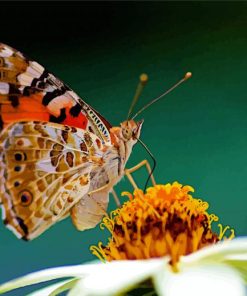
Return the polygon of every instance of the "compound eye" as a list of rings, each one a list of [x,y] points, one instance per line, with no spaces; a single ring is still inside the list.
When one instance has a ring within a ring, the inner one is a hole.
[[[132,136],[132,131],[131,130],[127,128],[123,128],[123,135],[125,139],[129,140]]]

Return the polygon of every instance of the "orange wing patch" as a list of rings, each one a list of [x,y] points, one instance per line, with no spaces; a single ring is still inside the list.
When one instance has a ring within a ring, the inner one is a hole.
[[[88,122],[88,121],[87,117],[83,114],[81,113],[76,117],[71,116],[70,111],[69,113],[70,109],[68,108],[66,108],[66,117],[62,124],[67,125],[68,125],[81,128],[86,130]]]
[[[25,120],[50,121],[49,120],[50,113],[46,110],[48,109],[43,105],[42,104],[43,94],[39,93],[32,95],[28,97],[24,96],[19,98],[19,104],[17,107],[13,107],[11,103],[12,102],[7,102],[1,105],[1,112],[2,120],[4,124],[4,128],[5,127],[10,123]]]

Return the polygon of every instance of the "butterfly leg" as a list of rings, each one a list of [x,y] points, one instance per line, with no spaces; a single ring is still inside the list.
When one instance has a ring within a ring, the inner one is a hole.
[[[142,167],[145,166],[151,179],[152,185],[155,186],[156,184],[156,182],[152,173],[151,167],[148,161],[146,160],[144,160],[140,162],[140,163],[133,167],[129,169],[125,169],[125,174],[129,180],[129,181],[135,190],[139,188],[135,181],[134,180],[133,176],[132,178],[132,173],[138,170]],[[157,217],[159,217],[159,213],[155,210],[153,206],[146,201],[141,195],[140,197],[143,201],[145,203],[152,209]]]
[[[121,207],[121,204],[116,192],[113,188],[111,192],[111,193],[117,206],[117,207]]]
[[[132,173],[140,169],[141,167],[146,166],[148,173],[151,177],[151,181],[154,187],[156,184],[156,183],[153,175],[151,169],[151,167],[148,161],[146,160],[144,160],[135,166],[129,169],[125,169],[125,174],[130,182],[134,189],[138,189],[138,187],[133,177],[132,178]]]
[[[138,187],[133,177],[132,178],[132,173],[138,170],[143,166],[146,166],[146,168],[148,172],[151,176],[151,179],[153,186],[157,184],[156,183],[153,175],[151,169],[149,162],[146,160],[144,160],[135,166],[129,169],[125,169],[125,174],[130,182],[134,189],[138,189]],[[121,205],[119,198],[115,190],[113,188],[111,192],[112,194],[114,199],[117,206],[120,207]]]
[[[109,184],[105,184],[105,185],[92,191],[88,192],[88,195],[93,195],[95,193],[100,192],[108,188],[109,188]]]

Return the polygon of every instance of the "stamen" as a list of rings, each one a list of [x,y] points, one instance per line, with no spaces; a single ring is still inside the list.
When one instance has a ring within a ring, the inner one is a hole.
[[[235,233],[234,229],[231,229],[230,226],[226,225],[228,226],[223,227],[223,225],[222,224],[218,224],[218,226],[220,229],[219,238],[220,240],[225,239],[229,239],[229,240],[234,238],[235,237]],[[223,236],[225,235],[225,233],[229,230],[231,232],[230,236],[228,238]]]
[[[113,232],[114,224],[113,219],[109,218],[111,217],[105,216],[100,224],[100,229],[103,230],[104,230],[106,227],[108,231],[112,234]]]
[[[94,246],[90,246],[90,250],[92,253],[92,254],[96,256],[100,261],[105,262],[107,261],[107,257],[105,255],[104,257],[104,252],[102,246],[103,245],[101,241],[100,243],[99,241],[98,246],[92,245]]]

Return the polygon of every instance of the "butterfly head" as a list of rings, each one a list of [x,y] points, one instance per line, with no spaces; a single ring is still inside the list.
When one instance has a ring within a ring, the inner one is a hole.
[[[127,120],[123,122],[120,124],[121,134],[122,140],[125,142],[134,142],[133,144],[139,139],[142,125],[143,124],[143,120],[136,122],[135,121],[131,119],[132,120]]]
[[[132,120],[127,120],[121,123],[119,127],[115,127],[111,128],[111,140],[113,145],[117,147],[119,147],[120,143],[124,144],[126,150],[131,150],[134,144],[136,144],[136,143],[140,136],[141,128],[144,120],[136,122],[135,121],[131,119]]]

